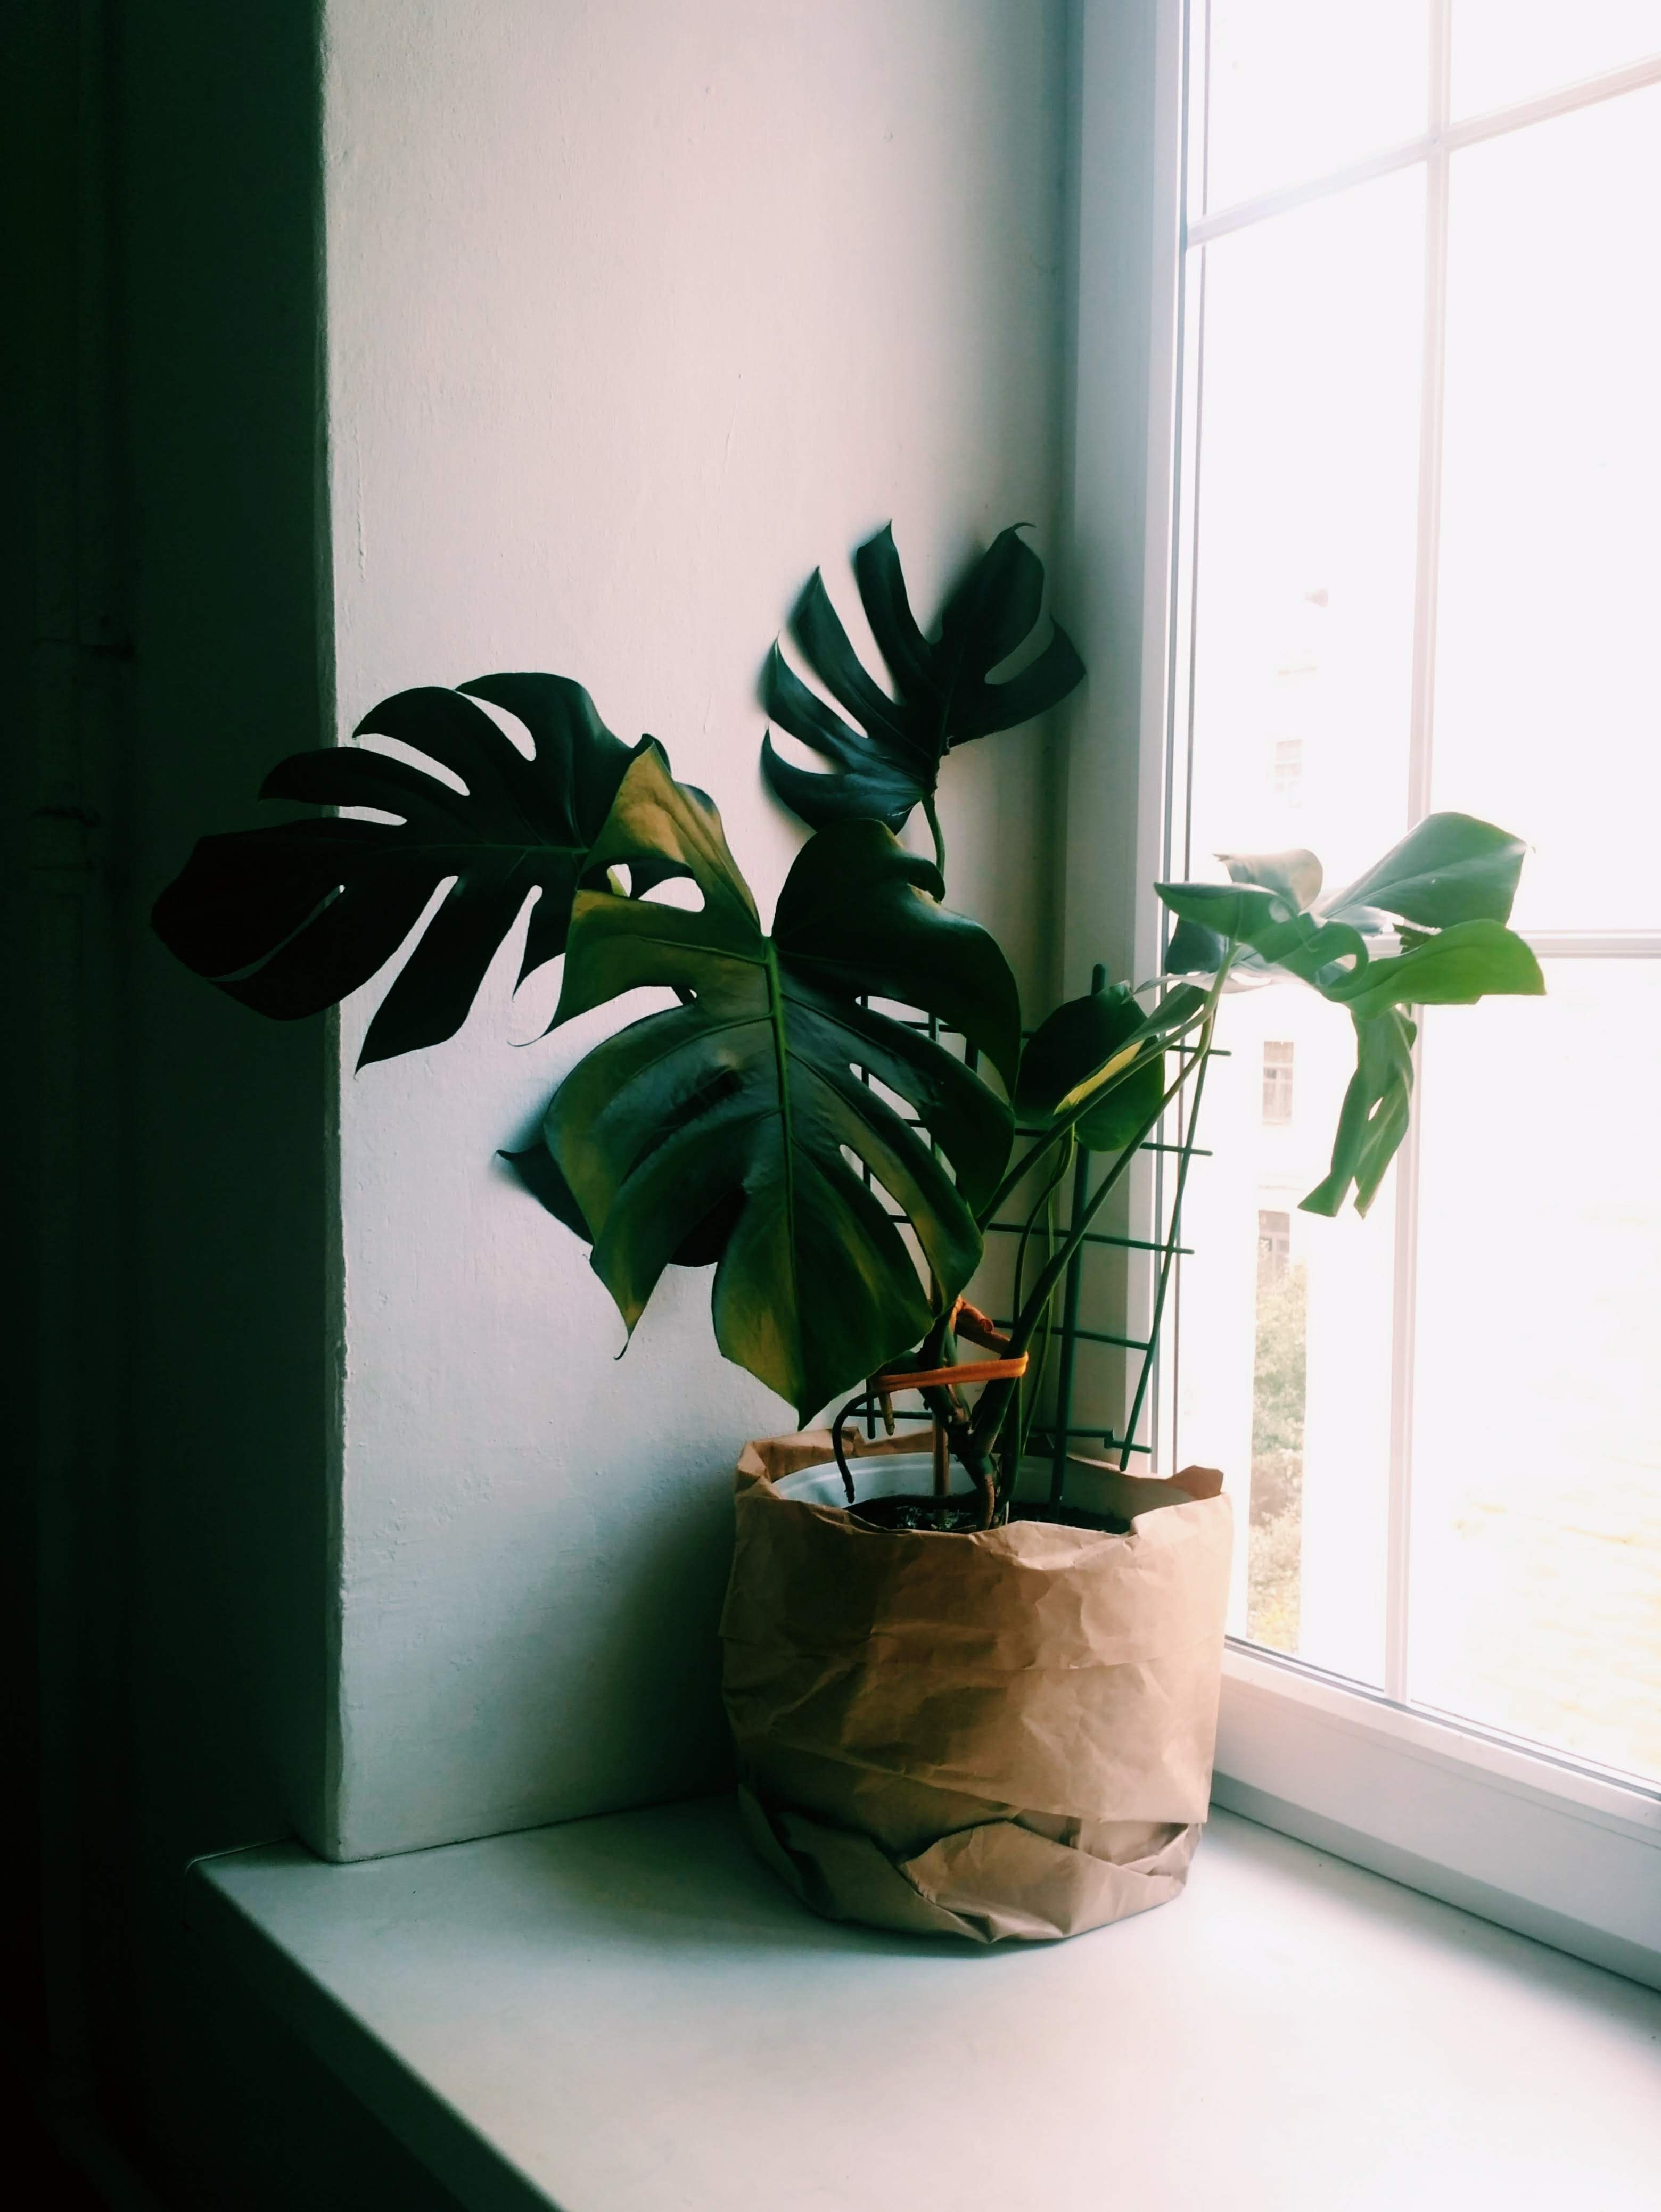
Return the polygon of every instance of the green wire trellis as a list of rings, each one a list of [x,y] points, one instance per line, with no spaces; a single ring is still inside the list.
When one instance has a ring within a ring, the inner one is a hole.
[[[1154,1207],[1164,1233],[1152,1239],[1086,1230],[1063,1279],[1059,1324],[1051,1320],[1040,1334],[1059,1344],[1053,1420],[1034,1420],[1028,1438],[1050,1458],[1050,1506],[1064,1504],[1069,1443],[1074,1438],[1099,1443],[1127,1469],[1133,1454],[1151,1455],[1153,1445],[1138,1438],[1155,1373],[1160,1327],[1177,1258],[1191,1256],[1192,1249],[1177,1241],[1190,1162],[1212,1156],[1194,1142],[1203,1067],[1196,1073],[1195,1089],[1177,1102],[1178,1141],[1146,1139],[1138,1150],[1177,1159],[1167,1202],[1164,1174],[1156,1182]],[[1086,1247],[1106,1247],[1159,1255],[1147,1337],[1138,1339],[1086,1326],[1080,1322]],[[1074,1422],[1078,1347],[1083,1342],[1143,1354],[1123,1433]],[[1076,1229],[1090,1205],[1097,1155],[1080,1145],[1076,1148],[1067,1234]],[[930,1018],[905,1024],[926,1030],[933,1041],[961,1034]],[[1025,1222],[994,1220],[987,1232],[1020,1237],[1028,1230]],[[927,1412],[893,1409],[896,1419],[927,1421],[932,1418]],[[1092,991],[1106,988],[1106,969],[1098,964],[1092,973]],[[978,1053],[969,1044],[964,1057],[971,1071],[977,1065]],[[876,1416],[873,1406],[866,1413],[867,1435],[874,1435]],[[1020,1127],[1016,1136],[1034,1139],[1044,1133]],[[906,1215],[885,1206],[889,1219],[904,1224]],[[1228,1057],[1227,1052],[1211,1047],[1205,1058]],[[1008,1318],[994,1316],[999,1328],[1011,1326]],[[915,1127],[923,1126],[916,1115],[904,1116]],[[873,1181],[868,1167],[863,1172],[868,1187]]]

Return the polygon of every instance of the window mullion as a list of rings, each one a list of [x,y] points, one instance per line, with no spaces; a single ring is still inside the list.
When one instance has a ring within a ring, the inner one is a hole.
[[[1451,100],[1451,0],[1431,0],[1429,118],[1431,149],[1427,158],[1421,389],[1413,671],[1408,781],[1409,822],[1422,819],[1431,805],[1446,332],[1449,157],[1445,140]],[[1396,1162],[1390,1462],[1387,1523],[1384,1676],[1386,1696],[1406,1702],[1408,1671],[1415,1352],[1419,1200],[1419,1127],[1422,1115],[1422,1037],[1413,1048],[1419,1104]]]

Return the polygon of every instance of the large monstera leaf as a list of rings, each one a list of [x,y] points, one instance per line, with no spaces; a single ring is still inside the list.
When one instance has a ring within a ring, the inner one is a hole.
[[[187,965],[245,1004],[276,1018],[300,1018],[332,1005],[374,977],[405,941],[441,882],[454,878],[369,1024],[359,1066],[447,1040],[462,1025],[489,965],[533,889],[540,893],[530,920],[520,977],[563,951],[574,898],[624,773],[636,753],[603,726],[586,690],[569,679],[534,672],[486,675],[455,690],[424,686],[386,699],[362,720],[355,734],[397,739],[461,782],[462,791],[429,768],[365,747],[346,745],[294,756],[277,764],[262,786],[261,798],[379,811],[395,821],[315,817],[200,840],[184,871],[157,901],[152,919],[165,944]],[[531,736],[535,757],[528,761],[477,700],[511,712]]]
[[[558,1017],[562,1021],[642,985],[672,988],[683,1003],[632,1024],[593,1050],[563,1082],[546,1117],[546,1139],[593,1236],[593,1263],[632,1331],[664,1267],[700,1237],[719,1251],[712,1305],[720,1348],[807,1415],[922,1336],[934,1314],[964,1287],[981,1255],[974,1211],[995,1188],[1009,1154],[1013,1119],[997,1094],[924,1031],[859,1003],[867,996],[919,1008],[964,1033],[1013,1085],[1019,1050],[1019,998],[1007,963],[987,933],[938,905],[939,874],[873,821],[841,823],[805,845],[780,895],[771,937],[764,934],[709,802],[674,783],[655,745],[630,765],[594,857],[609,868],[655,858],[690,874],[703,902],[698,908],[586,889],[576,898]],[[937,1288],[932,1301],[882,1195],[910,1222]],[[915,1127],[883,1094],[903,1099],[923,1127]]]
[[[1018,526],[1004,530],[957,586],[942,613],[938,639],[925,639],[912,613],[890,526],[857,549],[853,562],[861,604],[893,684],[892,696],[861,665],[816,569],[793,610],[789,630],[809,666],[853,722],[847,721],[795,675],[776,644],[763,672],[763,704],[781,727],[827,759],[830,772],[808,771],[782,758],[767,736],[763,745],[764,770],[776,796],[813,828],[847,819],[875,819],[898,831],[916,804],[933,796],[942,761],[950,747],[1024,723],[1065,697],[1085,674],[1079,655],[1058,625],[1038,656],[1005,682],[989,683],[989,672],[1023,645],[1040,619],[1043,582],[1043,564],[1020,538]]]
[[[1415,1025],[1403,1010],[1413,1006],[1472,1004],[1485,995],[1536,995],[1545,989],[1538,963],[1526,943],[1506,927],[1526,848],[1520,839],[1474,817],[1445,812],[1430,816],[1352,886],[1323,899],[1321,863],[1306,850],[1259,855],[1222,854],[1231,882],[1158,886],[1160,898],[1177,918],[1165,962],[1171,973],[1214,974],[1226,956],[1242,980],[1297,979],[1349,1013],[1357,1034],[1357,1066],[1342,1109],[1329,1176],[1301,1201],[1304,1211],[1335,1215],[1353,1188],[1357,1212],[1366,1213],[1409,1125]],[[1378,957],[1379,939],[1391,939],[1400,949]]]

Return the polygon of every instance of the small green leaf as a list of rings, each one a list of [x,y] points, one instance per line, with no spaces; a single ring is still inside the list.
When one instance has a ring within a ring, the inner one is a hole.
[[[1140,1056],[1135,1048],[1147,1027],[1145,1015],[1126,985],[1118,982],[1063,1004],[1053,1012],[1029,1041],[1023,1056],[1015,1103],[1018,1117],[1041,1127],[1050,1123],[1065,1099],[1079,1097],[1081,1087]],[[1110,1088],[1098,1107],[1074,1124],[1078,1140],[1092,1150],[1117,1150],[1131,1139],[1157,1107],[1164,1090],[1164,1055],[1156,1050],[1143,1054],[1134,1075]]]
[[[1185,983],[1168,992],[1153,1013],[1141,1014],[1123,984],[1118,984],[1138,1014],[1134,1028],[1119,1019],[1123,1041],[1055,1102],[1055,1118],[1074,1114],[1088,1099],[1098,1099],[1090,1112],[1074,1124],[1080,1142],[1095,1152],[1119,1151],[1131,1140],[1165,1092],[1165,1046],[1194,1025],[1206,1004],[1206,994]]]
[[[1291,910],[1287,900],[1275,891],[1250,885],[1198,883],[1154,884],[1160,901],[1182,921],[1223,939],[1245,939],[1250,932],[1287,919]]]

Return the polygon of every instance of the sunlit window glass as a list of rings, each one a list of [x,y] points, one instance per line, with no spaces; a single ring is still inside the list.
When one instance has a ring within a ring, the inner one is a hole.
[[[1189,8],[1187,247],[1183,295],[1179,673],[1172,727],[1172,872],[1219,874],[1216,853],[1312,848],[1335,884],[1352,878],[1433,807],[1500,820],[1533,844],[1515,917],[1545,967],[1546,1000],[1501,1000],[1421,1022],[1415,1129],[1365,1219],[1308,1215],[1354,1058],[1348,1025],[1311,994],[1258,988],[1228,1000],[1186,1210],[1163,1446],[1227,1469],[1244,1534],[1230,1621],[1234,1634],[1463,1722],[1530,1740],[1563,1757],[1661,1779],[1661,1188],[1651,1135],[1661,1077],[1661,0],[1415,0],[1339,8],[1315,0],[1198,0]]]

